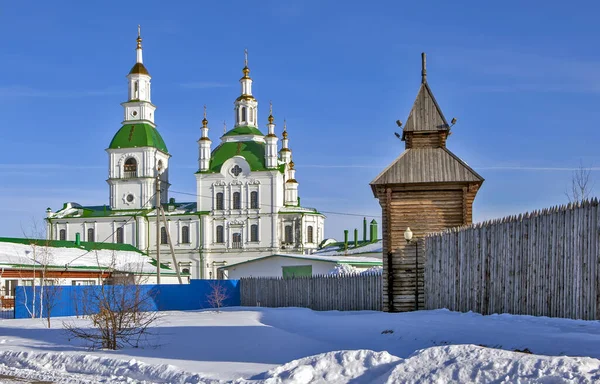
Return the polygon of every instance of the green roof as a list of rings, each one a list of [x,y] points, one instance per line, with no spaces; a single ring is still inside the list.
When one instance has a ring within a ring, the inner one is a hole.
[[[168,153],[167,147],[157,129],[148,123],[134,123],[123,125],[115,135],[112,140],[109,147],[111,149],[145,147],[154,147],[166,153]]]
[[[224,137],[240,135],[255,135],[264,136],[262,132],[257,128],[252,126],[239,126],[229,131],[223,135]]]
[[[228,142],[222,143],[214,149],[211,155],[211,159],[209,169],[210,172],[220,172],[222,166],[224,162],[233,157],[238,155],[243,157],[249,164],[251,171],[264,171],[268,169],[265,166],[265,144],[254,141],[245,141],[243,142]]]
[[[0,242],[42,246],[69,248],[75,248],[87,250],[104,250],[127,251],[137,252],[143,254],[143,252],[137,248],[129,244],[93,242],[80,242],[79,246],[73,241],[38,239],[14,238],[0,237]]]

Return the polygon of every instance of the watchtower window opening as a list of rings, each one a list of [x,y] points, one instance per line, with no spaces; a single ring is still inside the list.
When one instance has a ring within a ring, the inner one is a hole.
[[[88,228],[87,231],[87,241],[90,242],[94,242],[95,240],[95,233],[94,228]]]
[[[185,225],[187,226],[183,226],[181,230],[182,232],[182,237],[181,242],[185,244],[186,244],[190,243],[189,228],[189,226]]]
[[[308,226],[307,229],[307,242],[310,243],[314,243],[313,230],[313,226]]]
[[[137,177],[137,162],[135,158],[129,158],[125,161],[124,168],[124,177],[127,178],[132,178]]]
[[[250,195],[250,208],[254,209],[258,209],[259,208],[258,201],[258,192],[256,191],[252,191]]]
[[[124,243],[124,231],[123,227],[118,227],[116,231],[116,242],[121,244]]]
[[[240,192],[234,192],[233,195],[233,209],[241,209],[241,196]]]
[[[216,194],[216,200],[215,209],[218,210],[223,210],[224,208],[224,194],[221,192],[220,192]]]
[[[242,247],[242,237],[241,233],[234,233],[232,239],[232,248],[239,249],[243,248]]]
[[[168,244],[168,239],[167,232],[165,227],[161,227],[160,243],[163,244]]]
[[[224,243],[224,228],[222,225],[218,225],[216,228],[216,243]]]

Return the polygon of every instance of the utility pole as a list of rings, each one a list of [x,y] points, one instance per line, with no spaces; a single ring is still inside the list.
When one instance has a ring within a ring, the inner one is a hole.
[[[161,205],[160,190],[160,168],[157,169],[156,184],[156,243],[156,252],[157,274],[157,284],[160,285],[160,242],[161,238],[160,223],[160,209]]]

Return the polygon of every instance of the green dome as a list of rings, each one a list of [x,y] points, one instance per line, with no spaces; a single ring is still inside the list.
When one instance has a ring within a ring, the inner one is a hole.
[[[263,171],[267,170],[265,166],[265,144],[254,141],[246,141],[244,142],[226,142],[221,144],[212,152],[211,157],[209,172],[220,172],[223,163],[234,156],[242,156],[249,164],[251,171]]]
[[[241,135],[256,135],[263,136],[263,134],[258,128],[251,126],[240,126],[234,128],[223,135],[225,137]]]
[[[146,147],[153,147],[158,149],[165,153],[168,153],[167,147],[158,131],[152,125],[145,123],[124,124],[115,135],[110,144],[109,149]]]

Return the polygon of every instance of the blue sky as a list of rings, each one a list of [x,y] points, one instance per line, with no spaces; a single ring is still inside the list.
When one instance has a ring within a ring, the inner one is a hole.
[[[447,119],[458,118],[447,146],[487,179],[475,200],[474,219],[478,221],[568,202],[564,192],[571,179],[571,169],[580,166],[600,167],[600,156],[597,151],[600,92],[599,3],[554,1],[452,2],[354,1],[147,1],[140,2],[104,1],[4,2],[0,8],[0,218],[0,236],[31,234],[34,221],[41,224],[46,206],[58,210],[66,200],[90,205],[108,203],[106,147],[120,126],[127,90],[125,77],[135,60],[136,25],[141,23],[144,42],[144,61],[153,78],[153,101],[158,107],[155,120],[171,154],[171,190],[195,193],[194,173],[197,168],[197,144],[203,104],[207,105],[213,143],[217,141],[224,121],[232,126],[234,98],[238,97],[244,47],[248,51],[263,132],[271,99],[279,133],[286,117],[303,205],[326,211],[380,216],[380,209],[367,184],[402,152],[405,144],[394,137],[396,119],[406,120],[420,83],[420,52],[428,53],[428,81]],[[342,238],[344,229],[361,228],[361,217],[327,214],[326,236]],[[171,194],[179,201],[190,200],[189,195]],[[591,176],[597,181],[600,173],[596,167]]]

